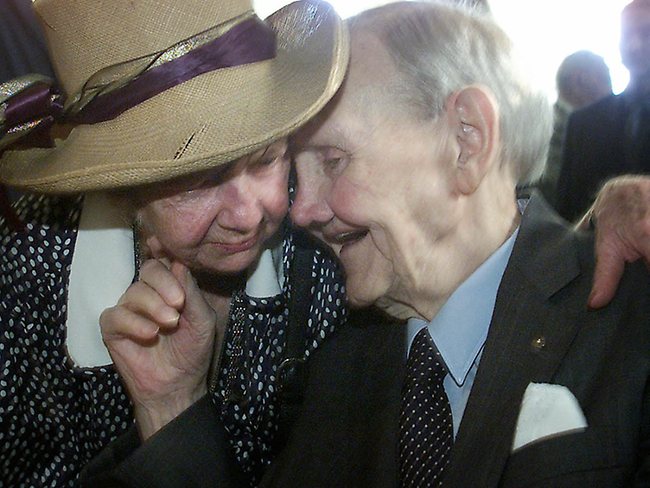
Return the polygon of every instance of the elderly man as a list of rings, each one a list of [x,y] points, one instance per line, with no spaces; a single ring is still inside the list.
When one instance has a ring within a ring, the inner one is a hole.
[[[342,462],[336,474],[326,473],[332,486],[394,486],[400,478],[402,486],[618,486],[650,482],[650,393],[647,387],[650,370],[650,293],[646,271],[641,265],[630,266],[611,305],[597,312],[585,308],[594,264],[591,239],[568,228],[539,196],[523,203],[515,198],[516,184],[529,181],[541,171],[551,125],[546,103],[519,75],[511,57],[509,40],[491,21],[440,5],[401,3],[364,13],[352,23],[351,68],[344,86],[326,112],[296,136],[299,191],[292,210],[293,219],[331,245],[346,269],[348,299],[357,306],[376,304],[392,316],[408,320],[406,331],[409,358],[404,373],[395,364],[404,352],[402,341],[386,330],[383,341],[399,351],[382,348],[384,372],[373,371],[378,359],[345,374],[364,375],[364,382],[384,387],[369,394],[357,385],[354,428],[345,433],[326,434],[319,444],[341,443],[341,459],[355,455],[359,472],[346,472]],[[296,457],[310,448],[308,441],[291,454]],[[374,340],[385,332],[377,328]]]

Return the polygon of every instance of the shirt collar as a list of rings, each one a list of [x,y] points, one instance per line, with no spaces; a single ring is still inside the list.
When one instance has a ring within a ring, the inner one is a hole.
[[[114,306],[132,281],[135,272],[133,230],[125,224],[124,217],[106,193],[89,193],[84,198],[72,259],[67,294],[66,345],[70,358],[78,367],[92,367],[110,364],[111,358],[102,340],[98,319],[101,313],[105,308]]]
[[[255,298],[268,298],[276,296],[280,294],[284,278],[281,258],[282,244],[272,249],[265,249],[261,255],[257,265],[249,276],[247,280],[245,292],[249,296]]]
[[[455,290],[430,323],[420,319],[409,319],[407,330],[407,339],[408,351],[415,335],[424,327],[428,327],[429,332],[451,375],[457,385],[462,386],[472,366],[481,352],[486,340],[500,282],[511,254],[518,231],[518,229]]]
[[[571,104],[560,98],[558,98],[555,103],[554,108],[565,115],[569,115],[574,109]]]
[[[104,309],[115,305],[133,279],[135,268],[134,264],[133,229],[124,225],[124,220],[107,196],[101,193],[85,195],[73,255],[69,282],[66,345],[70,358],[79,367],[93,367],[111,364],[111,358],[103,342],[97,318]],[[260,299],[280,295],[284,280],[282,265],[282,248],[281,239],[275,239],[268,245],[276,245],[273,249],[264,250],[257,265],[248,278],[246,285],[246,294]]]

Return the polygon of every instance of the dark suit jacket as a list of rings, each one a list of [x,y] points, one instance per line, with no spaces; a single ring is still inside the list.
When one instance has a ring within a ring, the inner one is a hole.
[[[629,268],[612,304],[599,312],[585,309],[593,271],[592,240],[572,232],[555,216],[541,199],[532,198],[500,287],[489,333],[478,372],[453,449],[445,487],[597,487],[650,486],[650,295],[648,277],[643,265]],[[397,487],[397,423],[405,357],[403,327],[373,318],[364,325],[350,325],[324,343],[310,360],[310,373],[303,410],[295,423],[285,448],[267,471],[262,487]],[[198,404],[133,453],[137,440],[120,454],[115,449],[94,464],[95,473],[119,477],[128,486],[240,486],[235,469],[224,454],[220,424],[205,401]],[[578,399],[589,425],[588,430],[530,444],[513,454],[511,448],[522,395],[530,382],[555,383],[568,387]],[[98,486],[96,477],[88,477],[88,486]]]
[[[568,220],[574,220],[586,211],[594,200],[597,193],[604,182],[613,176],[630,173],[647,173],[650,169],[650,153],[643,162],[631,157],[629,144],[626,139],[626,124],[631,108],[631,102],[627,100],[625,94],[609,96],[589,106],[572,113],[569,118],[565,135],[562,163],[557,191],[557,211]]]
[[[54,76],[41,26],[33,10],[31,0],[3,0],[0,4],[0,57],[2,61],[0,65],[0,82],[4,82],[16,77],[32,73],[39,73],[54,78]]]

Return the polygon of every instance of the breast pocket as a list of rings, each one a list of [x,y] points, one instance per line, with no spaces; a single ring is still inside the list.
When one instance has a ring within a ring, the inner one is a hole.
[[[583,486],[591,488],[606,486],[623,486],[631,479],[636,460],[634,449],[629,445],[624,445],[616,441],[617,437],[610,432],[589,428],[585,431],[561,435],[532,443],[518,450],[511,455],[507,463],[500,483],[501,487],[547,487],[551,486],[555,488]]]

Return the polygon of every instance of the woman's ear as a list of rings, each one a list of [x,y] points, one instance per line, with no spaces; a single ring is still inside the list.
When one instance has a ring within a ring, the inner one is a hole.
[[[143,240],[141,250],[143,259],[147,259],[152,258],[159,259],[165,257],[164,249],[161,243],[157,237],[153,235],[150,235]]]
[[[458,146],[458,154],[456,164],[456,185],[459,192],[463,194],[471,194],[479,187],[495,158],[498,138],[498,111],[496,103],[488,89],[475,85],[464,88],[452,95],[448,101],[447,109],[453,133],[455,133]]]
[[[134,236],[139,239],[140,249],[140,257],[141,261],[152,258],[159,259],[165,256],[164,249],[162,244],[156,235],[148,230],[146,225],[143,222],[142,212],[141,210],[137,212],[133,225],[136,231]]]

